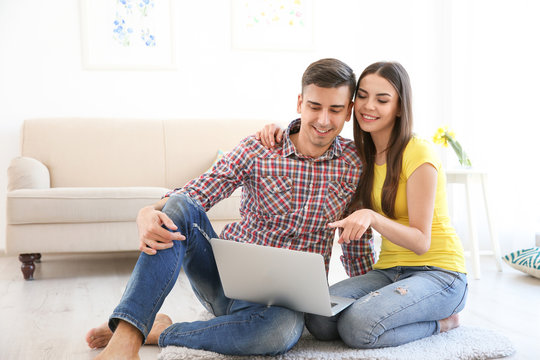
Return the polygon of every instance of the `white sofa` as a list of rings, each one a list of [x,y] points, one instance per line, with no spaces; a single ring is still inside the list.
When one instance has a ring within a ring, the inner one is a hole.
[[[59,119],[33,119],[24,121],[21,134],[21,156],[13,159],[8,170],[6,248],[7,254],[20,254],[24,279],[32,279],[35,267],[34,262],[40,259],[42,253],[54,253],[103,252],[137,250],[139,244],[135,220],[138,209],[157,201],[169,190],[180,186],[209,169],[215,160],[219,150],[228,151],[243,138],[253,133],[269,121],[216,119],[212,120],[177,119],[167,120],[91,119],[63,118]],[[208,213],[217,233],[226,224],[239,218],[240,191],[236,191],[231,197],[218,204]]]

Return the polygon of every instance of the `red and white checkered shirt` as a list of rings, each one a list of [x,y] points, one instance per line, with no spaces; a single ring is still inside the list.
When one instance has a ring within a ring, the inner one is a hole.
[[[274,149],[268,149],[252,136],[246,138],[230,152],[223,156],[214,166],[211,171],[189,182],[183,187],[172,191],[164,196],[176,193],[187,193],[191,197],[198,200],[207,211],[216,203],[229,196],[236,189],[242,185],[242,197],[240,211],[243,220],[226,225],[221,234],[220,238],[323,254],[328,271],[335,230],[326,225],[341,218],[357,186],[362,167],[353,142],[338,136],[327,151],[320,157],[316,159],[300,155],[288,136],[300,130],[300,119],[292,122],[284,134],[282,146]],[[374,260],[374,255],[371,228],[360,239],[342,245],[343,254],[340,259],[349,277],[359,275],[371,270]]]

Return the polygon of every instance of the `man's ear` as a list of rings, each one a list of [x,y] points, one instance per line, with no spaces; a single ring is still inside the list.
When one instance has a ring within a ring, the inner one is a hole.
[[[299,114],[301,113],[302,103],[303,99],[302,94],[300,94],[298,95],[297,106],[297,113]]]
[[[351,120],[351,116],[353,109],[354,103],[355,102],[351,101],[348,107],[347,112],[346,121],[350,121]]]

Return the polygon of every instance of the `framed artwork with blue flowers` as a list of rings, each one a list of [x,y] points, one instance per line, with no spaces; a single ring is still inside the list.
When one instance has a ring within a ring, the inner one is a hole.
[[[174,47],[171,16],[171,0],[80,0],[82,60],[84,69],[111,70],[170,70],[175,69]]]

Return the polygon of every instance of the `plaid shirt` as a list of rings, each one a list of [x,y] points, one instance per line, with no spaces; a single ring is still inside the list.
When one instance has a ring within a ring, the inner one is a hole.
[[[362,167],[353,142],[338,136],[327,151],[320,157],[316,159],[300,155],[288,136],[300,130],[300,119],[292,122],[284,134],[282,148],[268,149],[252,136],[245,139],[230,152],[223,156],[208,173],[165,195],[169,196],[174,193],[187,193],[191,197],[198,200],[207,211],[216,203],[229,196],[238,187],[243,186],[240,212],[242,220],[226,225],[221,234],[221,238],[243,242],[247,242],[322,254],[328,271],[335,229],[328,228],[327,224],[341,218],[357,186]],[[342,246],[343,254],[340,259],[349,277],[359,275],[371,270],[374,260],[374,255],[371,228],[360,239]]]

